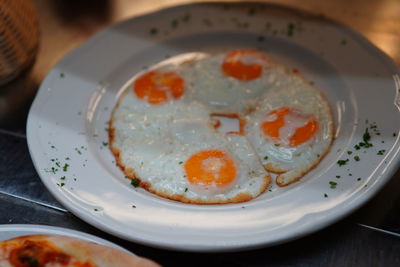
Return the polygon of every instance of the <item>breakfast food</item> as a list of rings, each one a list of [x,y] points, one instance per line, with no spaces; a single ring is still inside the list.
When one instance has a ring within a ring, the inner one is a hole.
[[[84,267],[125,267],[142,267],[155,267],[159,265],[152,261],[132,254],[127,253],[117,249],[76,238],[58,235],[29,235],[27,236],[22,236],[10,239],[4,241],[0,241],[0,266],[5,267],[28,267],[32,266],[39,267]]]
[[[300,75],[274,63],[264,54],[258,51],[241,49],[214,55],[203,55],[192,60],[159,65],[134,77],[133,82],[120,98],[113,111],[109,129],[110,147],[116,158],[117,165],[123,170],[127,178],[149,191],[163,197],[188,203],[203,204],[218,204],[248,201],[258,196],[268,188],[271,179],[268,172],[279,173],[276,181],[279,186],[285,186],[298,180],[321,160],[327,152],[333,139],[332,118],[329,104],[318,90],[305,81]],[[225,131],[220,118],[227,118],[238,121],[236,129]]]
[[[284,186],[292,183],[298,180],[311,169],[316,166],[321,159],[328,151],[333,138],[333,125],[330,108],[328,103],[320,92],[308,83],[296,72],[290,75],[287,74],[285,69],[277,67],[275,71],[279,75],[285,77],[285,79],[280,78],[281,82],[276,84],[274,88],[266,93],[264,98],[257,107],[257,109],[248,120],[248,125],[246,130],[248,138],[256,150],[258,155],[266,169],[271,172],[278,173],[276,183],[280,186]]]

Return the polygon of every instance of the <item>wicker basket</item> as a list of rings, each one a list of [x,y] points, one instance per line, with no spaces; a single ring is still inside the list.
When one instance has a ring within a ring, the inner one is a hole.
[[[39,42],[39,29],[38,18],[33,3],[29,0],[1,0],[0,3],[0,85],[2,85],[14,78],[33,62],[37,54]]]

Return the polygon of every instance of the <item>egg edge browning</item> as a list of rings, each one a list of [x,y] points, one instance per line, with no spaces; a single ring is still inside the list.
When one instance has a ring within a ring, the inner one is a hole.
[[[298,77],[302,82],[306,83],[316,91],[323,101],[328,108],[328,115],[330,119],[330,123],[328,125],[329,137],[330,141],[329,144],[314,163],[310,165],[308,169],[301,171],[296,177],[292,179],[288,182],[284,182],[284,178],[282,178],[284,174],[291,170],[284,170],[278,166],[280,164],[275,164],[271,162],[263,165],[266,170],[275,174],[277,174],[276,179],[276,184],[280,187],[284,187],[299,181],[308,173],[312,170],[317,167],[323,158],[327,155],[331,148],[334,141],[335,137],[334,133],[335,125],[332,108],[325,94],[322,93],[322,91],[305,80],[303,76],[297,69],[293,69],[291,72],[288,68],[284,67],[286,75],[294,75]]]

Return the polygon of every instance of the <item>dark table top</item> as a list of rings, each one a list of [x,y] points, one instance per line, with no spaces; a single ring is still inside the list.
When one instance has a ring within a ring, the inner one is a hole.
[[[50,69],[66,52],[85,40],[97,30],[126,17],[150,11],[168,5],[159,1],[136,1],[136,11],[130,13],[125,10],[133,10],[132,4],[127,1],[97,1],[98,6],[92,10],[94,0],[87,4],[70,4],[70,1],[37,1],[33,1],[37,6],[42,28],[42,44],[35,65],[15,80],[0,89],[0,100],[13,101],[13,108],[3,110],[0,119],[0,224],[38,224],[65,227],[96,235],[120,245],[137,254],[154,260],[165,266],[179,266],[183,265],[196,266],[208,265],[255,266],[400,266],[400,171],[398,171],[381,191],[361,208],[351,215],[324,229],[308,236],[282,245],[243,252],[227,253],[192,253],[171,251],[153,248],[120,239],[95,228],[78,218],[64,208],[53,198],[41,182],[31,160],[28,150],[25,131],[26,119],[30,104],[42,79]],[[393,51],[390,55],[399,63],[398,51]],[[318,11],[328,11],[330,7],[322,5]],[[22,99],[14,100],[10,95],[20,94]],[[81,23],[79,28],[71,22],[72,18]],[[114,7],[114,15],[108,15],[107,9]],[[315,1],[305,1],[309,10]],[[163,1],[167,2],[182,3],[186,1]],[[395,39],[400,48],[400,39]],[[397,18],[393,20],[395,24],[399,22]],[[294,1],[285,1],[287,5]],[[394,6],[400,10],[400,5]],[[75,11],[80,7],[81,12]],[[61,28],[65,32],[58,32]],[[121,8],[125,5],[127,9]]]

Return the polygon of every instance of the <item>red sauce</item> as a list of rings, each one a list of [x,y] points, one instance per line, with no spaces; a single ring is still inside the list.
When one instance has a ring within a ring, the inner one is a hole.
[[[62,266],[68,266],[71,260],[71,256],[64,253],[60,251],[56,248],[52,246],[49,242],[45,241],[41,241],[37,242],[26,240],[22,246],[14,249],[10,253],[9,260],[12,265],[16,267],[42,267],[49,263],[56,263]],[[75,267],[96,267],[96,265],[92,263],[88,262],[78,262],[73,265]]]

